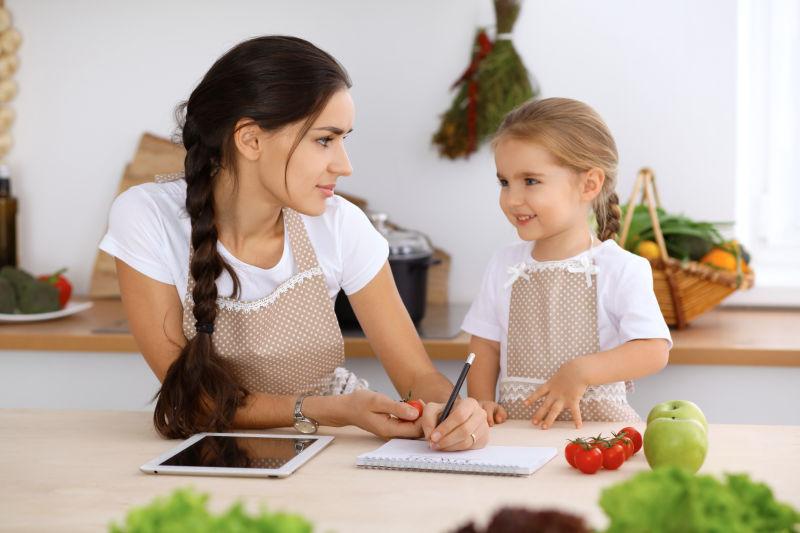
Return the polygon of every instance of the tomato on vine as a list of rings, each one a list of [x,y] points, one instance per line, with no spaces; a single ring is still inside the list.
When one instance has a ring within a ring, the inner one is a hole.
[[[599,448],[593,447],[581,448],[575,453],[574,459],[577,467],[583,474],[594,474],[602,467],[603,455]]]
[[[624,427],[617,433],[620,435],[624,435],[631,439],[634,446],[634,454],[638,452],[642,447],[643,443],[643,439],[641,434],[635,428],[631,427]]]
[[[625,452],[626,460],[631,457],[634,453],[634,445],[632,440],[626,435],[614,434],[614,439],[611,441],[613,442],[621,444]]]
[[[577,468],[574,458],[575,454],[579,450],[585,445],[585,441],[580,438],[574,440],[570,440],[566,446],[564,451],[565,457],[567,461],[572,467]]]
[[[625,450],[621,444],[612,444],[603,450],[603,460],[602,464],[604,469],[611,470],[617,470],[626,460]]]

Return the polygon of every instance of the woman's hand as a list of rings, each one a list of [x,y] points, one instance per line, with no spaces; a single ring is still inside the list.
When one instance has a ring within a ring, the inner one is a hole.
[[[579,403],[589,384],[582,371],[580,359],[574,359],[562,365],[550,380],[538,387],[536,391],[527,398],[524,403],[530,406],[540,399],[544,399],[543,403],[532,416],[532,423],[537,426],[541,425],[541,429],[546,429],[552,425],[558,415],[566,408],[570,409],[576,428],[580,428],[582,423]]]
[[[496,424],[501,424],[506,421],[508,417],[507,412],[503,406],[496,402],[492,401],[479,401],[479,405],[487,412],[487,422],[490,427]]]
[[[442,451],[455,451],[482,448],[489,442],[489,431],[487,413],[473,397],[456,401],[447,419],[437,426],[438,418],[446,405],[433,402],[426,404],[421,419],[422,430],[426,439],[430,441],[432,449]]]
[[[419,414],[417,409],[405,403],[394,400],[385,395],[367,390],[358,390],[342,397],[345,401],[345,422],[359,427],[383,439],[398,438],[420,438],[423,434]]]

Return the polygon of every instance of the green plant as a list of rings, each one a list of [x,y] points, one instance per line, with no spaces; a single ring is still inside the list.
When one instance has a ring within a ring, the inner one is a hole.
[[[110,524],[111,533],[245,533],[253,532],[266,533],[312,533],[312,524],[300,515],[277,512],[271,513],[262,508],[258,514],[252,515],[248,513],[241,502],[237,502],[222,513],[217,515],[212,514],[207,510],[208,495],[199,493],[190,488],[182,488],[176,490],[166,498],[159,496],[146,506],[131,509],[122,525]]]
[[[772,533],[793,532],[800,521],[800,514],[789,505],[776,501],[770,488],[765,484],[752,481],[747,474],[726,474],[723,482],[710,475],[694,475],[678,468],[666,468],[638,474],[630,479],[607,488],[601,494],[600,505],[611,521],[605,533],[640,532],[680,533],[705,532],[734,533],[757,532]]]
[[[681,260],[699,260],[715,246],[722,246],[725,241],[717,228],[722,224],[707,222],[697,222],[683,215],[671,215],[661,208],[656,208],[657,216],[665,241],[667,249],[671,257]],[[634,209],[631,225],[623,247],[627,250],[635,253],[640,242],[655,240],[655,232],[648,208],[644,205],[637,205]],[[623,206],[622,221],[626,218],[627,206]]]

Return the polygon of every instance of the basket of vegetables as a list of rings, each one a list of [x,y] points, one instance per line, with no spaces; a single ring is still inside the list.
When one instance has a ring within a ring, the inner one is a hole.
[[[654,290],[661,310],[667,323],[680,329],[686,327],[691,320],[715,307],[734,291],[748,289],[754,285],[754,274],[749,265],[749,253],[736,241],[726,241],[714,224],[707,222],[696,222],[682,215],[669,214],[661,207],[653,172],[646,167],[638,172],[630,200],[623,210],[623,221],[618,243],[626,249],[648,259],[653,270]]]

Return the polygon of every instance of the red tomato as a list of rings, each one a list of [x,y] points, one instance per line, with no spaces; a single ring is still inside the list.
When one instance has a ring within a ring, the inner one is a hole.
[[[581,449],[576,452],[574,459],[578,469],[585,474],[594,474],[601,468],[603,460],[603,455],[599,448],[593,447],[587,450]]]
[[[611,470],[616,470],[626,461],[626,455],[623,446],[619,444],[614,444],[604,449],[602,453],[603,457],[602,464],[604,469]]]
[[[580,438],[576,441],[571,441],[566,445],[565,450],[565,457],[567,461],[572,467],[577,467],[574,458],[576,452],[582,448]]]
[[[643,441],[642,436],[635,428],[631,427],[625,427],[620,430],[618,434],[624,434],[632,440],[634,447],[634,453],[637,453],[642,447]]]
[[[416,400],[412,400],[405,403],[407,403],[411,406],[417,409],[418,412],[420,417],[422,416],[424,410],[424,406],[422,401],[418,399]]]
[[[629,437],[625,436],[621,436],[617,441],[623,448],[625,452],[625,456],[626,460],[631,457],[634,453],[634,446],[632,441]]]

